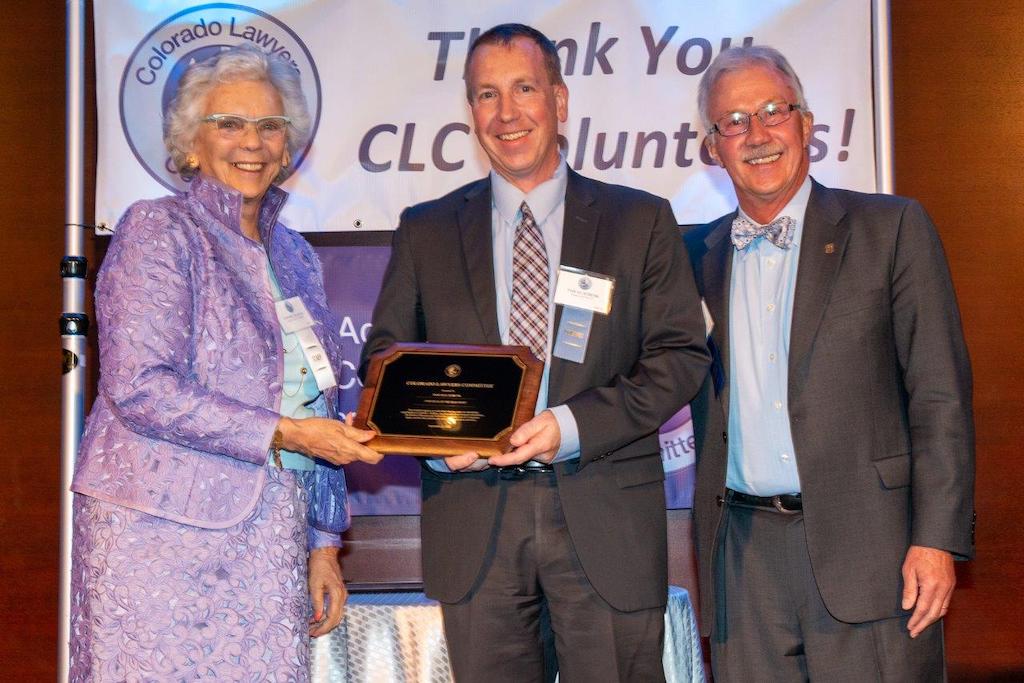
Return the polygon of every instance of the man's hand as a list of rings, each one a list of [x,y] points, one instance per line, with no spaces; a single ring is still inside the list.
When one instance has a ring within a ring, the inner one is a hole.
[[[445,463],[452,472],[476,472],[486,469],[489,465],[488,460],[479,456],[477,452],[467,452],[456,456],[449,456],[444,458]]]
[[[904,584],[902,599],[903,610],[915,609],[907,624],[911,639],[915,638],[927,627],[945,615],[948,610],[956,580],[952,555],[948,551],[922,546],[911,546],[908,550],[902,569]]]
[[[308,565],[308,582],[314,616],[310,620],[309,634],[311,638],[327,634],[339,624],[342,618],[344,606],[348,593],[343,581],[341,569],[338,559],[338,547],[324,547],[311,550]],[[324,614],[325,593],[327,597],[327,614]]]
[[[515,430],[509,439],[513,448],[510,452],[489,458],[489,465],[496,467],[517,465],[532,460],[550,464],[560,447],[561,435],[557,420],[549,410],[545,410]]]

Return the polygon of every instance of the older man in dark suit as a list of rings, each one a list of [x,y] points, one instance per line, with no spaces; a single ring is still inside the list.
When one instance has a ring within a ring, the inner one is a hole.
[[[554,44],[537,31],[522,25],[502,25],[483,33],[467,57],[467,91],[477,136],[493,167],[491,175],[439,199],[409,208],[402,215],[363,358],[398,341],[528,345],[545,364],[537,415],[513,433],[511,452],[485,460],[472,453],[428,461],[423,468],[423,563],[426,594],[440,600],[456,680],[493,682],[550,680],[555,670],[545,652],[554,647],[562,681],[663,681],[661,659],[667,584],[663,476],[657,428],[696,393],[709,365],[699,301],[668,201],[635,190],[596,182],[574,173],[560,156],[556,127],[567,117],[568,97]],[[556,280],[582,276],[607,295],[596,312],[555,298]]]
[[[812,119],[798,78],[784,57],[769,47],[744,47],[724,51],[705,72],[699,91],[710,156],[727,170],[737,193],[739,210],[688,234],[686,240],[709,320],[712,373],[693,405],[698,456],[695,514],[704,628],[710,634],[715,681],[789,681],[942,680],[944,669],[941,618],[948,610],[955,581],[953,560],[973,555],[973,437],[970,369],[951,280],[938,236],[924,209],[914,200],[824,188],[808,176]]]

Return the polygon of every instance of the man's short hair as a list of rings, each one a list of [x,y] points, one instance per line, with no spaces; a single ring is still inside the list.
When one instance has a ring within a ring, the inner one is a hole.
[[[783,76],[795,94],[797,101],[789,104],[799,104],[803,113],[809,111],[800,80],[792,66],[781,52],[769,46],[736,46],[722,51],[713,61],[701,78],[698,90],[698,106],[702,124],[709,135],[713,134],[713,124],[712,115],[709,109],[711,92],[721,77],[730,72],[753,66],[764,66],[775,70]]]
[[[498,45],[506,47],[510,46],[515,38],[521,37],[532,41],[541,49],[547,74],[551,85],[564,85],[564,81],[562,76],[560,59],[555,44],[541,32],[531,26],[515,23],[508,23],[495,26],[480,34],[471,45],[467,54],[465,64],[465,72],[468,76],[470,64],[473,56],[478,47],[485,45]],[[467,98],[472,101],[471,87],[467,77],[466,84]]]

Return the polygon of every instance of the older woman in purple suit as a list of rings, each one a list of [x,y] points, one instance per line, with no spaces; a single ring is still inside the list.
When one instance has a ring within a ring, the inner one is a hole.
[[[293,157],[308,141],[310,119],[294,67],[255,49],[239,47],[188,68],[165,118],[164,137],[172,159],[190,187],[183,194],[133,204],[121,219],[100,272],[96,292],[101,368],[99,392],[88,420],[75,473],[71,673],[72,680],[306,680],[309,637],[324,634],[340,622],[345,595],[337,549],[348,520],[342,465],[357,460],[375,464],[382,456],[364,445],[373,435],[337,419],[337,372],[342,364],[340,330],[327,306],[318,259],[303,238],[277,221],[287,194],[273,185],[288,175]]]

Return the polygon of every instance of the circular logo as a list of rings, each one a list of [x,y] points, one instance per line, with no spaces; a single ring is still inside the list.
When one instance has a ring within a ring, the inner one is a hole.
[[[452,364],[447,366],[444,370],[444,374],[449,378],[454,378],[458,377],[461,373],[461,367],[456,364]]]
[[[589,290],[592,286],[592,282],[590,278],[586,276],[581,276],[578,281],[578,285],[580,289],[585,291]]]
[[[190,8],[174,14],[159,24],[141,40],[128,60],[122,76],[119,95],[121,123],[127,142],[141,165],[159,182],[170,190],[179,190],[185,187],[171,161],[163,142],[162,123],[165,111],[176,94],[183,73],[192,64],[208,58],[232,46],[246,44],[260,48],[273,58],[283,60],[298,71],[312,120],[311,134],[306,146],[293,159],[292,167],[298,167],[306,156],[318,127],[321,110],[321,89],[319,76],[312,55],[293,30],[270,14],[247,6],[228,3],[211,3]]]

